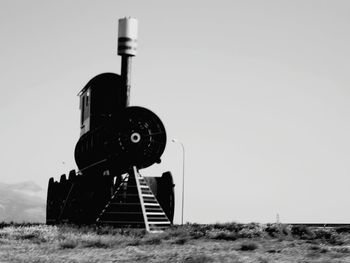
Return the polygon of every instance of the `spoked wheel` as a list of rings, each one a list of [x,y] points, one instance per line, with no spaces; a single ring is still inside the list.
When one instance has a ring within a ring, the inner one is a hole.
[[[54,194],[54,178],[51,177],[49,180],[47,194],[46,213],[46,224],[54,224],[56,219],[54,216]]]
[[[140,107],[129,107],[124,110],[119,125],[118,142],[120,149],[120,153],[124,160],[129,165],[135,165],[140,169],[145,168],[157,162],[160,162],[160,158],[165,149],[166,141],[166,134],[164,126],[159,117],[150,110]]]
[[[158,178],[158,187],[157,198],[167,216],[171,222],[173,222],[175,205],[174,184],[173,178],[171,172],[167,172],[163,173],[162,177]]]

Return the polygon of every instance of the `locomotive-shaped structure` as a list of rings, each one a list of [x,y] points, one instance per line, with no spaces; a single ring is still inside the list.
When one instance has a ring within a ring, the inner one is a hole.
[[[48,186],[46,223],[51,224],[56,224],[64,222],[79,224],[91,224],[95,223],[137,227],[147,225],[151,222],[156,227],[165,226],[173,222],[174,212],[174,186],[171,172],[166,172],[158,177],[142,177],[137,171],[160,162],[166,145],[166,133],[163,123],[157,115],[146,108],[135,106],[129,106],[130,77],[131,57],[136,54],[136,35],[137,20],[130,18],[119,19],[119,33],[118,52],[122,57],[121,75],[113,73],[103,73],[92,78],[79,93],[81,118],[80,123],[80,137],[75,147],[74,156],[79,171],[70,170],[68,178],[63,174],[58,182],[50,178]]]

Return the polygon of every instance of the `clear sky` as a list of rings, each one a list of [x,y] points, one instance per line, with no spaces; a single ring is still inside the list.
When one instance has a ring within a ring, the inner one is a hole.
[[[0,121],[0,182],[9,183],[31,180],[46,188],[49,177],[59,178],[60,174],[75,168],[73,153],[79,134],[79,114],[77,93],[94,76],[103,72],[120,72],[120,61],[116,49],[118,18],[131,15],[139,20],[139,45],[138,54],[133,61],[131,104],[147,107],[159,115],[165,125],[169,139],[162,164],[140,172],[146,175],[158,175],[167,170],[172,171],[175,178],[177,203],[175,221],[180,222],[182,159],[181,146],[170,142],[171,137],[182,141],[186,149],[186,174],[185,221],[205,223],[234,221],[245,222],[274,222],[278,212],[282,222],[350,222],[350,86],[350,15],[350,2],[333,0],[265,1],[135,1],[48,1],[0,0]]]

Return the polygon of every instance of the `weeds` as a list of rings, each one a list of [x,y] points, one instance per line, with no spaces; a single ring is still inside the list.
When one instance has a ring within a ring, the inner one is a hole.
[[[301,258],[309,258],[310,262],[321,262],[325,258],[330,260],[338,258],[342,262],[350,262],[345,260],[350,259],[350,247],[339,244],[350,244],[350,234],[344,230],[339,232],[335,229],[321,228],[309,228],[305,226],[291,226],[279,224],[269,224],[265,225],[253,223],[249,224],[226,223],[211,225],[187,224],[183,226],[173,226],[162,233],[154,234],[146,233],[145,229],[134,229],[128,228],[120,229],[107,226],[74,226],[70,225],[48,226],[38,224],[21,226],[16,226],[12,224],[0,225],[0,242],[1,246],[19,253],[31,253],[32,259],[42,252],[50,261],[43,260],[39,262],[83,262],[76,259],[85,253],[107,255],[113,256],[118,255],[123,262],[146,262],[151,259],[157,262],[165,262],[166,257],[171,262],[192,262],[196,263],[219,262],[248,262],[244,260],[248,258],[253,262],[268,263],[270,258],[274,261],[276,257],[282,260],[284,256],[293,254],[300,255],[292,262],[299,262]],[[50,257],[51,252],[59,257],[65,254],[66,258],[55,261],[54,256]],[[89,262],[103,262],[103,255],[100,259],[91,258]],[[6,252],[3,255],[0,249],[0,258],[14,252]],[[111,261],[109,257],[105,261]],[[12,249],[17,246],[16,250]]]
[[[11,221],[12,222],[0,222],[0,229],[7,227],[27,227],[40,226],[44,226],[44,224],[40,223],[31,223],[27,222],[19,223]]]
[[[307,226],[303,225],[293,225],[291,229],[291,233],[295,238],[306,239],[314,239],[316,238],[315,233],[310,230]]]
[[[259,259],[258,257],[259,263],[268,263],[269,262],[267,258],[263,257],[259,257]]]
[[[339,253],[348,254],[350,253],[350,248],[348,247],[336,247],[332,250]]]
[[[92,248],[108,248],[113,247],[113,241],[111,240],[106,240],[99,237],[95,238],[94,238],[81,241],[81,247]]]
[[[237,240],[238,237],[236,233],[234,232],[223,231],[220,231],[216,232],[209,232],[207,236],[211,239],[224,240],[229,241],[233,241]]]
[[[67,239],[63,241],[62,240],[59,244],[59,247],[62,249],[72,249],[76,247],[77,247],[78,243],[76,240],[71,239]]]
[[[257,249],[258,248],[258,244],[254,242],[250,241],[248,242],[247,240],[245,243],[244,241],[241,245],[240,250],[243,251],[252,251]]]
[[[162,236],[158,234],[154,235],[151,235],[145,238],[141,241],[141,244],[150,245],[158,245],[162,243]]]
[[[181,262],[188,263],[203,263],[212,262],[212,258],[205,255],[191,255],[187,257]]]
[[[268,235],[268,236],[276,238],[283,238],[290,235],[290,231],[289,226],[288,226],[281,224],[267,224],[264,230]]]
[[[146,234],[146,230],[142,229],[126,228],[117,228],[110,226],[99,226],[94,229],[95,228],[90,228],[90,232],[92,231],[100,235],[118,235],[135,237],[140,238],[144,237]]]
[[[320,251],[321,249],[322,248],[318,245],[315,245],[311,246],[307,249],[314,251]]]
[[[328,243],[332,245],[340,245],[344,244],[341,234],[338,234],[336,230],[331,228],[322,228],[312,229],[306,226],[301,225],[297,225],[295,226],[291,226],[291,228],[290,232],[292,237],[300,239],[305,240],[309,243],[313,244],[317,244],[321,242],[326,243]]]
[[[127,246],[137,246],[141,245],[141,240],[140,239],[136,239],[136,238],[126,243]]]
[[[174,244],[183,245],[189,241],[189,238],[183,237],[179,237],[175,238],[172,242]]]

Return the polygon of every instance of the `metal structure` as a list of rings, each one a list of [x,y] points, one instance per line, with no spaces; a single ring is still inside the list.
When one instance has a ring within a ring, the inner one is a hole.
[[[61,175],[59,182],[50,177],[48,187],[46,224],[72,223],[79,224],[110,224],[119,226],[144,227],[150,231],[168,226],[172,223],[174,214],[174,185],[172,176],[170,172],[165,172],[161,176],[143,178],[138,171],[160,162],[166,145],[166,133],[163,123],[156,114],[146,108],[135,106],[129,106],[131,57],[136,55],[137,39],[137,20],[132,18],[124,18],[119,20],[118,44],[118,53],[122,58],[121,75],[113,73],[103,73],[92,78],[80,92],[81,128],[80,137],[75,147],[74,157],[79,171],[71,170],[69,176]]]

